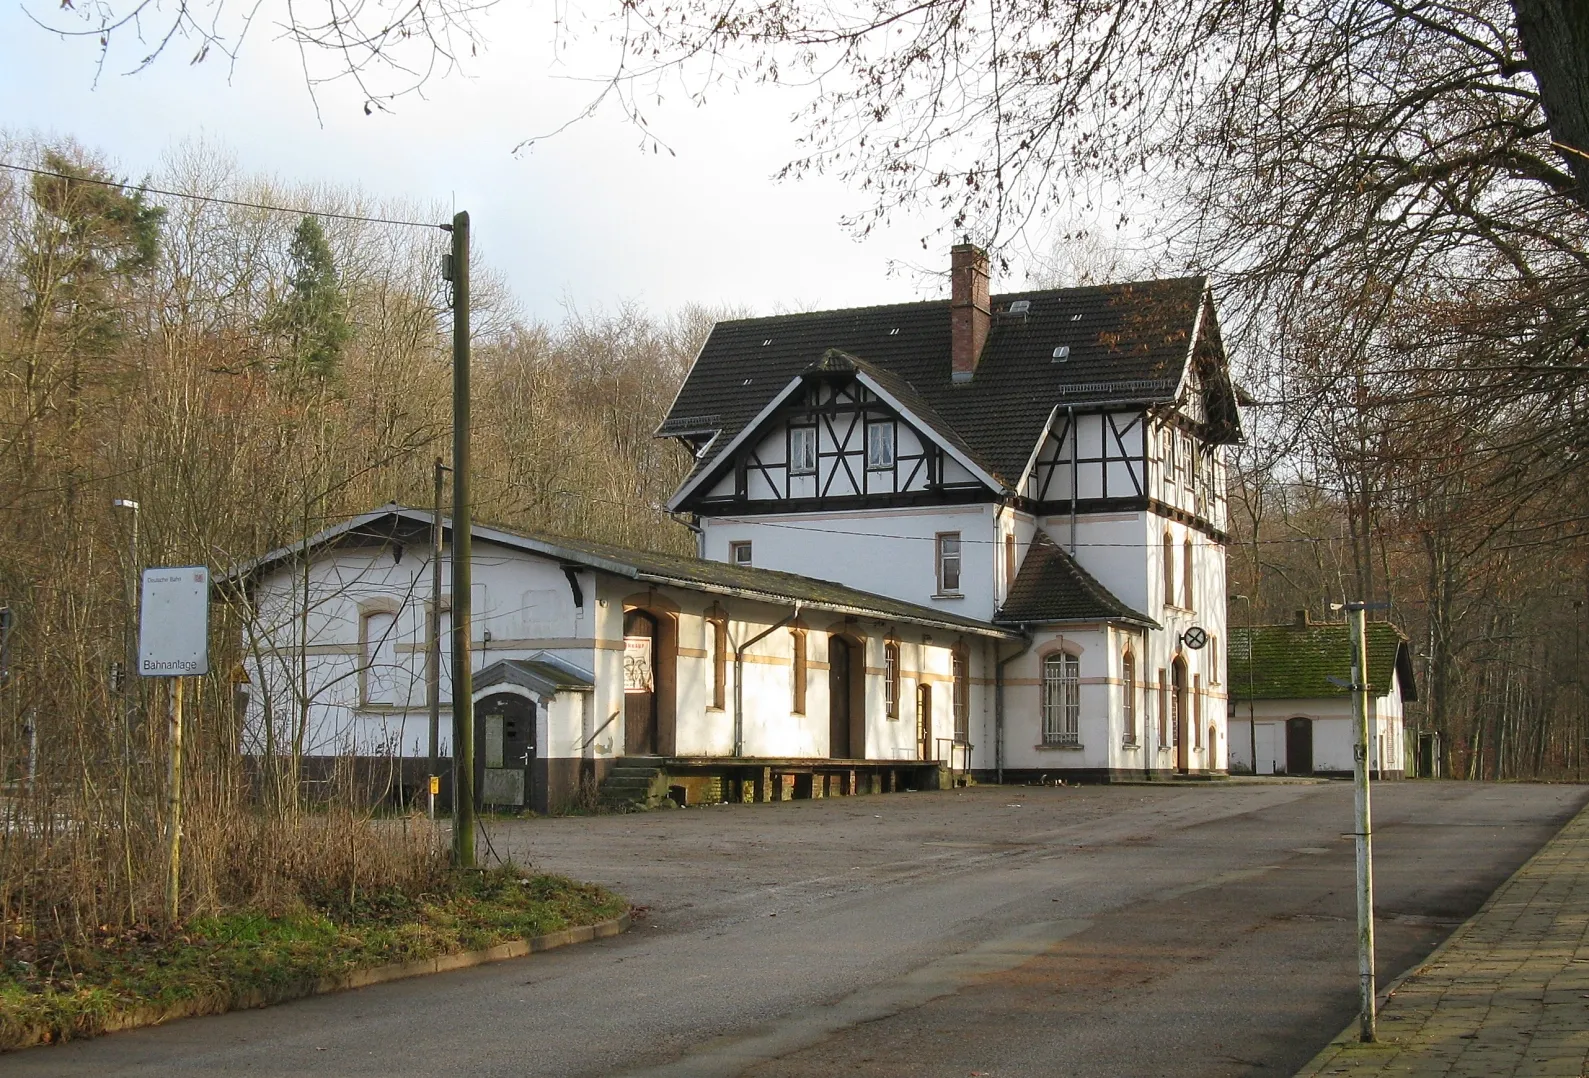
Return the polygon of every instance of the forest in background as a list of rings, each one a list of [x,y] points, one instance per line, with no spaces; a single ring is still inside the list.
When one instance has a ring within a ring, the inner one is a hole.
[[[351,219],[442,220],[438,206],[376,204],[354,191],[290,185],[244,173],[224,151],[201,143],[178,147],[145,186],[318,211],[315,216],[167,197],[128,183],[89,149],[10,136],[0,158],[86,181],[0,171],[0,601],[11,613],[0,699],[0,753],[9,783],[71,799],[74,818],[93,822],[53,850],[15,838],[57,819],[43,801],[22,807],[0,841],[1,868],[0,920],[13,901],[50,902],[19,883],[48,871],[82,924],[127,919],[152,900],[140,864],[158,864],[160,815],[128,807],[159,804],[164,698],[125,671],[136,565],[206,563],[218,571],[384,502],[428,505],[434,459],[449,455],[450,358],[441,230]],[[1247,290],[1228,318],[1238,376],[1256,396],[1232,494],[1231,624],[1289,621],[1295,608],[1329,620],[1332,602],[1378,600],[1412,641],[1421,690],[1411,721],[1442,732],[1450,775],[1484,778],[1574,775],[1581,766],[1584,706],[1581,660],[1586,609],[1578,391],[1559,371],[1474,362],[1474,335],[1440,332],[1463,315],[1449,295],[1396,293],[1402,316],[1341,345],[1364,294],[1319,293],[1290,303],[1283,324],[1258,317]],[[695,308],[662,316],[631,305],[575,307],[556,325],[523,319],[486,253],[476,261],[474,404],[477,520],[687,552],[691,537],[660,509],[689,462],[678,448],[651,435],[718,312]],[[189,776],[199,850],[227,848],[226,809],[248,793],[237,755],[233,641],[217,638],[214,672],[200,683],[190,713]],[[234,869],[192,870],[194,902],[219,902],[240,884]]]

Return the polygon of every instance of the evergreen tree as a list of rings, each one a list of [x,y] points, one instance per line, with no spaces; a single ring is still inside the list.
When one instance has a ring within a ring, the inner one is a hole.
[[[347,318],[347,306],[329,244],[317,219],[306,215],[296,229],[288,253],[287,293],[274,304],[266,319],[265,330],[280,339],[283,350],[277,367],[295,376],[308,376],[324,380],[333,378],[337,373],[344,347],[352,334]]]

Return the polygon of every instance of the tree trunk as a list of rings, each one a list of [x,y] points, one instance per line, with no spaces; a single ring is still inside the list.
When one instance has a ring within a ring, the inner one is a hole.
[[[1577,183],[1572,197],[1589,207],[1589,4],[1581,0],[1512,0],[1519,35],[1531,70],[1538,85],[1542,105],[1551,135]]]

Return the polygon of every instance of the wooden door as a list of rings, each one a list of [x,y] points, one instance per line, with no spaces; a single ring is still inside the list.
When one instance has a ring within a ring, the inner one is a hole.
[[[1292,717],[1286,723],[1285,768],[1286,774],[1299,775],[1311,774],[1313,770],[1313,753],[1312,720],[1306,717]]]
[[[917,699],[917,728],[918,758],[923,761],[931,761],[933,750],[932,706],[932,689],[930,683],[921,683],[918,688]]]
[[[852,655],[850,646],[842,637],[829,637],[829,671],[830,759],[853,759],[851,729],[851,699]]]
[[[625,755],[654,755],[657,751],[656,658],[658,633],[656,619],[642,611],[630,611],[624,617],[624,675]]]
[[[1175,748],[1175,767],[1177,772],[1188,773],[1189,766],[1190,731],[1188,725],[1188,706],[1186,676],[1186,665],[1180,660],[1176,660],[1173,667],[1173,682],[1172,697],[1173,701],[1172,732]]]

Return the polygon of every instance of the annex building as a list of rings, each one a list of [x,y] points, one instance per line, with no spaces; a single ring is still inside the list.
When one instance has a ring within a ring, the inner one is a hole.
[[[588,783],[680,798],[814,796],[932,783],[965,772],[992,779],[1098,780],[1224,773],[1230,764],[1225,649],[1226,448],[1242,438],[1239,411],[1207,282],[1199,277],[991,296],[986,254],[967,244],[953,248],[950,300],[722,322],[714,328],[657,433],[684,443],[695,462],[667,507],[695,532],[699,557],[677,557],[485,526],[474,529],[473,649],[478,785],[488,803],[555,809]],[[383,761],[405,789],[426,753],[426,692],[434,680],[446,703],[450,678],[426,665],[431,515],[390,505],[263,557],[233,575],[250,597],[251,741],[282,723],[303,729],[305,759]]]

